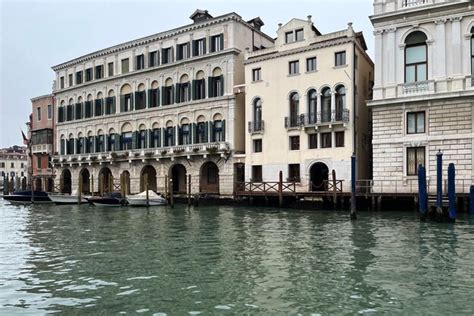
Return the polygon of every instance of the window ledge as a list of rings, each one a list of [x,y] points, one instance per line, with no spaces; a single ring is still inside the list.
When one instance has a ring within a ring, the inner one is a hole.
[[[254,81],[250,82],[252,83],[260,83],[264,81],[262,80],[256,80]]]
[[[319,71],[317,69],[315,70],[306,71],[305,74],[317,73]]]
[[[349,66],[346,64],[344,65],[334,66],[331,68],[336,69],[346,68]]]
[[[299,74],[301,73],[297,73],[295,74],[288,74],[287,77],[293,77],[301,75]]]

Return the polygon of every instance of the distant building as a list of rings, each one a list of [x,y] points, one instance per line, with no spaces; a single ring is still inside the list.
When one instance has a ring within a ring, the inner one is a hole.
[[[369,102],[373,115],[373,159],[374,191],[417,192],[417,168],[420,164],[426,166],[430,190],[434,193],[436,186],[436,152],[441,151],[444,156],[443,166],[445,180],[448,163],[455,163],[457,191],[467,193],[474,180],[474,77],[474,9],[470,0],[447,1],[433,0],[374,0],[374,14],[371,19],[375,29],[375,81],[373,101]]]
[[[235,12],[213,18],[207,11],[198,10],[191,15],[192,23],[187,25],[97,51],[53,67],[56,74],[54,93],[57,103],[56,145],[58,153],[52,159],[58,176],[56,181],[63,193],[79,187],[80,180],[84,192],[113,191],[123,182],[132,193],[143,191],[146,176],[150,189],[164,191],[167,186],[167,179],[173,179],[171,190],[177,193],[186,193],[190,174],[192,193],[213,193],[230,196],[233,192],[235,153],[244,151],[245,144],[244,121],[244,94],[234,94],[234,86],[244,84],[243,56],[246,48],[255,49],[272,45],[274,40],[260,31],[263,22],[259,19],[245,21]]]
[[[354,31],[351,22],[346,29],[322,35],[315,27],[309,15],[308,20],[293,19],[278,29],[274,47],[247,53],[245,63],[246,87],[246,120],[248,124],[245,159],[246,164],[245,181],[260,182],[278,181],[279,171],[283,171],[283,181],[296,182],[298,191],[325,191],[333,169],[338,180],[342,180],[342,190],[349,191],[351,175],[351,155],[356,152],[358,160],[357,169],[359,178],[365,179],[370,177],[370,117],[366,102],[370,97],[373,75],[373,64],[366,52],[367,48],[362,33]]]
[[[32,111],[29,134],[30,140],[29,146],[31,158],[31,174],[35,189],[51,192],[54,187],[54,179],[53,170],[51,164],[51,157],[55,151],[54,147],[55,109],[53,96],[50,94],[31,99],[32,105]]]
[[[10,182],[13,178],[14,182],[22,183],[26,184],[28,173],[27,158],[26,147],[12,146],[13,147],[0,149],[0,168],[1,184],[3,187],[3,181],[6,177]],[[17,187],[16,183],[15,183],[15,187]]]

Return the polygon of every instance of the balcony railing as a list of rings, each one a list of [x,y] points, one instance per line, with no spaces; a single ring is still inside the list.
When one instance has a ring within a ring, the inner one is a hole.
[[[264,132],[264,121],[262,120],[258,121],[252,121],[248,122],[248,129],[249,133],[260,133]]]
[[[428,0],[402,0],[402,7],[406,8],[407,7],[412,7],[425,4],[428,3]]]
[[[425,93],[434,92],[434,81],[430,80],[431,81],[422,81],[410,83],[406,83],[401,85],[403,95],[404,94],[421,94]]]
[[[49,176],[53,175],[53,169],[51,168],[38,168],[40,169],[36,169],[36,175],[39,176]]]
[[[74,154],[68,155],[57,155],[53,157],[53,163],[58,164],[62,163],[71,164],[93,163],[97,163],[119,161],[126,161],[152,159],[169,158],[184,156],[200,155],[203,156],[218,154],[224,157],[230,154],[230,145],[226,142],[215,142],[213,143],[208,143],[184,145],[172,146],[153,148],[126,150],[116,151]]]
[[[285,128],[292,128],[302,126],[311,126],[328,125],[342,123],[348,123],[350,119],[350,113],[349,109],[344,109],[341,111],[338,110],[334,111],[321,112],[306,114],[302,114],[296,117],[285,117]]]
[[[33,145],[31,146],[31,150],[33,154],[42,153],[52,153],[52,145],[50,144],[40,144],[38,145]]]
[[[285,123],[284,121],[285,127],[286,128],[288,129],[293,128],[298,128],[304,125],[305,117],[304,113],[300,115],[293,116],[287,117],[285,117]]]

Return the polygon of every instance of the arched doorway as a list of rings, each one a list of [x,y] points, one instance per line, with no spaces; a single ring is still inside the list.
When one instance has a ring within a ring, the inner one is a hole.
[[[172,186],[173,193],[186,193],[186,181],[187,183],[186,174],[186,168],[181,164],[176,164],[171,167],[169,177],[172,179],[173,183],[173,188]]]
[[[200,179],[200,192],[209,193],[214,193],[219,194],[219,170],[217,166],[214,162],[205,162],[201,168]]]
[[[328,179],[329,173],[329,169],[326,164],[325,164],[321,162],[316,162],[318,163],[313,164],[310,169],[310,191],[325,191],[326,189],[324,184]]]
[[[122,182],[121,182],[124,186],[124,188],[122,188],[122,192],[123,192],[127,195],[129,195],[131,191],[130,190],[130,182],[131,184],[130,178],[130,174],[127,170],[123,171],[121,175],[122,179]]]
[[[68,169],[64,169],[61,176],[61,185],[60,187],[61,193],[66,193],[71,194],[72,190],[72,178],[71,173]]]
[[[40,178],[36,178],[35,181],[35,183],[34,190],[38,191],[42,191],[43,189],[42,184],[42,180]]]
[[[90,174],[87,168],[81,169],[80,176],[82,180],[82,193],[86,194],[90,194],[91,191],[90,186]]]
[[[150,165],[147,165],[142,169],[140,181],[140,192],[141,192],[145,191],[145,175],[147,176],[148,188],[150,190],[157,191],[156,171],[154,167]]]
[[[99,175],[99,180],[98,178],[99,184],[99,192],[102,188],[103,193],[108,193],[113,191],[113,177],[111,172],[109,168],[105,167],[100,170]],[[89,190],[94,191],[94,187],[92,182],[92,184],[89,189]]]
[[[47,181],[47,192],[53,192],[54,188],[54,180],[52,178],[48,178]]]

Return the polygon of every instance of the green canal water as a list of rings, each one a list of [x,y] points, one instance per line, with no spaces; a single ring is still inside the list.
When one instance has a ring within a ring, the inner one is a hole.
[[[472,315],[474,310],[474,222],[467,217],[461,218],[455,225],[447,224],[420,223],[413,212],[360,213],[357,221],[351,222],[345,212],[281,211],[269,208],[221,207],[187,208],[183,206],[144,209],[122,208],[103,208],[88,206],[11,206],[0,200],[0,315],[34,315],[51,313],[80,315],[111,314],[174,315],[256,314],[349,315],[359,314],[438,315]]]

